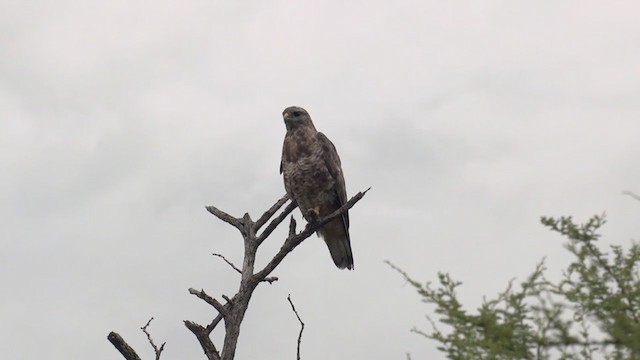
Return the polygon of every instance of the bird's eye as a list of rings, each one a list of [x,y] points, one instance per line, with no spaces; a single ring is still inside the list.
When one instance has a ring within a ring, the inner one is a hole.
[[[297,117],[301,115],[301,112],[299,111],[294,111],[293,114],[296,118]]]

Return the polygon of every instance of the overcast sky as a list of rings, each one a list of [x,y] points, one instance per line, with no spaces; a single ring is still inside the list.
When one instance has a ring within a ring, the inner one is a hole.
[[[203,207],[212,204],[239,217],[246,211],[255,219],[285,193],[278,167],[285,129],[280,112],[292,104],[308,109],[318,129],[334,142],[342,159],[349,195],[372,186],[372,190],[350,213],[355,272],[336,270],[324,243],[314,236],[297,248],[274,273],[281,281],[257,288],[242,328],[236,359],[294,359],[299,325],[285,298],[290,293],[306,325],[302,346],[302,359],[404,359],[408,351],[416,359],[443,359],[435,344],[408,331],[414,326],[430,330],[424,315],[433,311],[384,261],[388,259],[421,281],[434,281],[441,270],[464,282],[459,294],[471,309],[503,288],[510,278],[524,279],[543,256],[547,256],[550,277],[568,263],[562,240],[539,225],[540,215],[574,215],[579,222],[606,210],[609,220],[604,230],[606,240],[626,245],[638,235],[639,203],[620,193],[625,190],[640,191],[640,5],[635,1],[404,1],[334,1],[326,2],[264,1],[86,0],[26,1],[0,0],[0,208],[2,250],[0,254],[0,357],[4,359],[122,359],[105,337],[111,329],[117,331],[147,360],[153,352],[139,329],[153,315],[151,331],[157,342],[167,341],[163,359],[204,359],[198,342],[182,323],[186,318],[206,325],[216,312],[186,291],[189,287],[202,288],[215,297],[235,294],[239,276],[210,253],[219,252],[240,264],[243,248],[238,231],[208,214]],[[281,245],[286,229],[279,229],[260,250],[258,264],[265,264]]]

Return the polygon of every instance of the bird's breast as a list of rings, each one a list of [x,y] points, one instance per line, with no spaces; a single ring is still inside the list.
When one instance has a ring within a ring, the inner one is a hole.
[[[283,168],[284,181],[287,192],[295,199],[303,213],[312,208],[329,201],[328,194],[332,193],[331,189],[334,185],[334,181],[327,169],[322,158],[311,156],[297,158],[297,161],[284,163]]]

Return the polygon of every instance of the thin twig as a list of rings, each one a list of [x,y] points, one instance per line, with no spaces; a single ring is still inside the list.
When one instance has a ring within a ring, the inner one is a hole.
[[[279,209],[289,200],[289,196],[286,194],[280,199],[268,210],[255,222],[254,227],[254,231],[256,232],[274,215],[277,211]]]
[[[237,272],[240,274],[243,272],[238,268],[231,262],[224,257],[223,255],[215,253],[214,253],[211,255],[218,257],[219,257],[222,259]]]
[[[108,339],[112,344],[123,356],[127,360],[141,360],[133,348],[131,348],[119,334],[112,331],[108,335]]]
[[[640,319],[633,310],[633,303],[634,295],[630,294],[629,290],[626,285],[620,278],[613,270],[606,259],[604,259],[601,253],[595,247],[590,241],[585,241],[584,244],[587,249],[597,262],[614,281],[616,284],[620,292],[624,297],[627,301],[628,304],[626,304],[625,310],[630,310],[629,312],[630,316],[636,323],[640,322]]]
[[[607,340],[609,339],[602,340],[584,341],[573,339],[564,339],[560,341],[546,341],[538,345],[544,348],[553,348],[573,346],[593,347],[598,346],[620,346],[620,342],[616,340]]]
[[[215,299],[208,295],[202,290],[199,291],[192,288],[188,290],[190,294],[194,295],[203,300],[212,306],[220,313],[224,316],[225,315],[227,311],[224,305],[223,305]]]
[[[304,328],[305,324],[304,323],[301,319],[297,311],[296,310],[294,305],[289,294],[287,298],[291,306],[291,307],[297,318],[300,323],[301,327],[298,338],[297,343],[297,360],[300,360],[300,353],[301,341]]]
[[[153,341],[150,334],[147,330],[147,329],[151,322],[155,318],[151,317],[146,324],[146,325],[141,328],[141,329],[145,335],[146,335],[149,342],[154,350],[156,356],[155,359],[158,360],[160,359],[161,354],[164,349],[166,342],[165,342],[158,348]]]
[[[635,192],[629,191],[624,191],[623,194],[626,195],[627,195],[635,199],[636,200],[640,201],[640,195],[633,193]]]
[[[242,275],[242,271],[238,268],[231,262],[222,255],[220,254],[214,253],[211,255],[218,257],[222,259],[237,272]],[[261,281],[270,283],[271,284],[274,282],[279,280],[279,278],[274,276],[275,277],[267,277],[261,280]],[[224,295],[223,298],[225,297]]]

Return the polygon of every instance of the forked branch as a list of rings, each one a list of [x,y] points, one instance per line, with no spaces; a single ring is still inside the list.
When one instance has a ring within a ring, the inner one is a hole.
[[[146,336],[155,353],[155,359],[158,360],[160,359],[161,354],[164,349],[166,342],[164,343],[158,348],[152,339],[150,334],[147,330],[151,322],[154,318],[152,316],[147,323],[141,329]]]
[[[254,223],[247,213],[241,218],[237,218],[213,206],[205,207],[209,212],[221,220],[235,227],[241,232],[244,242],[244,255],[241,269],[219,254],[213,254],[223,259],[236,272],[240,273],[241,278],[238,292],[233,297],[222,296],[226,301],[225,305],[209,295],[203,290],[189,289],[189,293],[204,301],[215,309],[216,314],[211,322],[205,327],[191,321],[184,321],[185,326],[196,336],[208,360],[230,360],[234,358],[240,327],[253,292],[262,281],[271,283],[279,279],[269,275],[283,260],[292,250],[326,223],[348,211],[367,193],[368,189],[363,192],[359,192],[341,207],[330,215],[307,224],[301,233],[296,234],[296,223],[292,216],[290,224],[288,235],[280,249],[260,272],[254,272],[256,254],[259,247],[297,206],[292,200],[274,219],[273,217],[289,199],[286,195],[282,197],[272,206]],[[126,360],[141,360],[134,351],[118,334],[111,332],[108,337],[112,344],[119,350]],[[221,353],[219,352],[210,337],[212,332],[224,319],[225,335]],[[165,345],[156,347],[146,329],[149,323],[142,328],[156,353],[157,360]],[[298,340],[298,359],[300,359],[300,343],[304,324],[298,315],[289,297],[293,310],[302,326]],[[268,223],[261,234],[257,235],[258,231]]]

